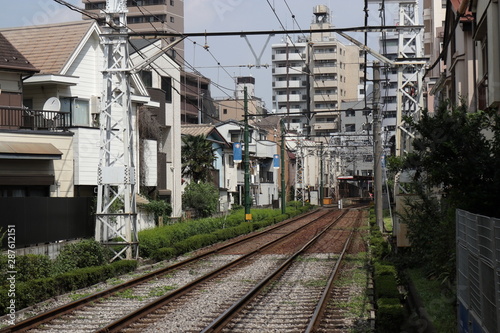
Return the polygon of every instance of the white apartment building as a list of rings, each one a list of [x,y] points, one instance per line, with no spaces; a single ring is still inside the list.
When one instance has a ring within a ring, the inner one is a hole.
[[[298,130],[313,136],[323,136],[340,131],[339,122],[339,112],[342,108],[342,101],[357,99],[359,92],[359,85],[363,78],[362,54],[357,46],[344,44],[331,32],[322,32],[299,37],[295,42],[289,39],[277,44],[272,45],[272,65],[273,107],[277,113],[285,115],[288,130]],[[314,18],[310,29],[329,29],[333,27],[331,22],[329,7],[322,5],[313,7]]]

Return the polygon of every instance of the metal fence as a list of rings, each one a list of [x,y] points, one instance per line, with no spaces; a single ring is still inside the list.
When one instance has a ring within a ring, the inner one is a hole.
[[[67,112],[46,111],[40,110],[33,110],[21,108],[3,107],[0,110],[0,129],[11,129],[15,130],[22,129],[60,131],[65,130],[71,125],[71,115]]]
[[[457,280],[458,318],[459,332],[488,333],[500,332],[500,219],[486,217],[469,213],[458,209],[456,215],[457,239]]]
[[[92,214],[92,198],[83,197],[71,198],[27,197],[9,197],[7,198],[0,198],[0,210],[2,217],[0,223],[1,233],[6,232],[9,225],[15,226],[15,247],[19,248],[37,244],[42,244],[78,238],[89,238],[94,236],[95,230],[95,221]],[[3,238],[2,245],[2,249],[5,249],[7,244],[7,235]]]

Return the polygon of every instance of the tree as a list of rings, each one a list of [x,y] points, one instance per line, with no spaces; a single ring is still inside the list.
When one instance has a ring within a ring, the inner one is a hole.
[[[500,217],[500,207],[497,202],[500,192],[500,155],[499,142],[500,136],[498,116],[494,111],[486,111],[468,112],[465,105],[451,106],[447,103],[444,103],[432,114],[424,110],[421,119],[417,122],[407,118],[408,123],[415,128],[418,134],[413,143],[414,151],[406,156],[403,163],[403,168],[415,170],[415,181],[421,181],[429,187],[441,187],[444,196],[452,206],[480,214],[491,216]]]
[[[412,245],[410,249],[411,257],[426,270],[427,274],[452,281],[455,275],[455,209],[459,208],[478,214],[500,217],[500,205],[496,202],[500,194],[500,124],[498,115],[492,111],[468,112],[464,104],[457,106],[444,103],[433,113],[424,110],[420,120],[406,119],[409,125],[413,127],[418,134],[413,143],[413,151],[400,159],[391,159],[390,164],[397,169],[415,170],[413,188],[418,200],[408,200],[405,213],[401,217],[408,227],[408,236]]]
[[[187,135],[182,137],[183,144],[181,157],[182,165],[182,175],[191,178],[193,182],[207,182],[211,180],[211,172],[214,168],[212,163],[216,160],[215,151],[212,146],[212,143],[206,139],[203,135],[199,135],[195,136],[191,135]]]
[[[199,182],[190,182],[186,187],[182,196],[182,201],[184,209],[186,208],[190,208],[194,209],[199,217],[205,217],[209,216],[217,211],[218,205],[219,195],[218,191],[213,184],[209,183]]]

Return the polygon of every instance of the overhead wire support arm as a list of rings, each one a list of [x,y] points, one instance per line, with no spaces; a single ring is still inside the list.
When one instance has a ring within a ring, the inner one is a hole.
[[[139,72],[143,69],[145,68],[155,61],[169,50],[171,49],[184,40],[187,37],[181,37],[173,42],[161,48],[154,54],[150,57],[146,59],[141,63],[137,65],[130,69],[130,74],[135,74]]]
[[[164,32],[155,31],[147,32],[130,32],[128,36],[137,37],[149,37],[153,38],[160,37],[184,37],[188,38],[195,37],[209,37],[226,36],[259,35],[293,34],[304,34],[303,30],[295,30],[272,30],[250,31],[236,31],[214,32],[190,32],[180,33],[164,31]],[[331,32],[335,33],[346,32],[364,32],[366,31],[371,32],[394,31],[407,30],[411,28],[416,29],[423,29],[424,25],[417,25],[413,26],[379,26],[339,28],[319,29],[310,29],[306,31],[309,33],[318,33]]]

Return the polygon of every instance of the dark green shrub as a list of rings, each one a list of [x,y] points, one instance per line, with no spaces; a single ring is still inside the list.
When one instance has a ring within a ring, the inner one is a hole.
[[[177,250],[171,247],[165,247],[159,249],[152,254],[152,258],[157,261],[166,260],[170,259],[176,256],[177,254]]]
[[[191,208],[195,210],[199,217],[205,217],[209,216],[217,211],[217,207],[219,200],[219,195],[218,191],[212,183],[206,182],[199,182],[191,181],[186,187],[182,196],[182,202],[183,208]]]
[[[73,271],[51,277],[16,283],[16,309],[18,310],[64,293],[81,288],[87,287],[117,275],[132,271],[137,268],[137,262],[133,260],[121,260],[107,265],[83,268]],[[8,286],[0,287],[0,315],[6,314],[8,309],[7,307],[10,301],[8,297]]]
[[[18,281],[26,281],[38,279],[47,277],[51,275],[53,263],[48,256],[44,255],[26,254],[28,255],[21,255],[16,257],[16,268],[17,272],[16,279]]]
[[[382,275],[375,278],[375,289],[377,298],[399,298],[400,294],[398,290],[398,286],[396,278],[394,275]]]
[[[170,204],[163,200],[151,200],[146,204],[141,204],[140,207],[147,211],[154,214],[155,223],[158,224],[159,218],[160,217],[164,217],[162,218],[167,219],[171,216],[172,208]]]
[[[382,333],[397,332],[401,332],[401,327],[405,320],[403,307],[398,298],[380,298],[377,303],[378,305],[376,317],[376,331]]]
[[[92,239],[88,239],[75,243],[64,246],[54,263],[54,270],[55,274],[59,274],[80,268],[103,265],[103,264],[107,263],[110,258],[109,249],[105,248],[102,244]]]
[[[374,272],[375,278],[385,275],[391,275],[396,277],[398,274],[397,275],[397,270],[395,266],[390,264],[386,264],[382,262],[376,262],[374,265]]]
[[[188,238],[173,245],[175,249],[176,249],[177,253],[183,253],[188,252],[216,243],[218,240],[216,235],[212,234],[198,234],[200,235],[195,235]]]

